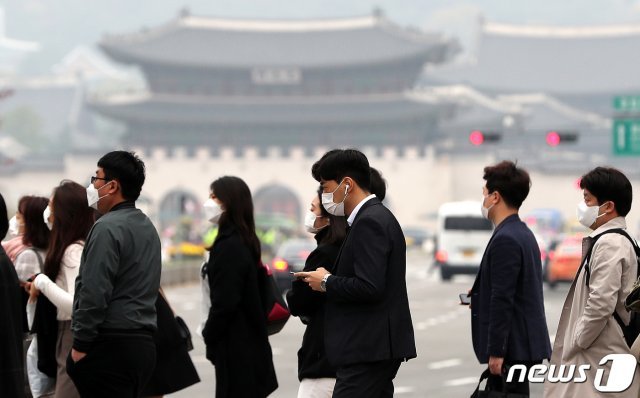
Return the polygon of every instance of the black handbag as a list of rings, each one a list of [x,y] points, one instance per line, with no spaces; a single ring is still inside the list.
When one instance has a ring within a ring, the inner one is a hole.
[[[258,272],[259,286],[266,317],[267,329],[268,335],[272,335],[281,331],[290,317],[290,312],[285,300],[279,290],[276,282],[269,267],[260,261]]]
[[[190,331],[184,320],[179,316],[175,316],[176,323],[178,324],[178,329],[181,337],[183,341],[185,341],[188,352],[189,351],[193,350],[193,345]]]
[[[194,348],[190,331],[185,321],[179,316],[175,315],[175,312],[169,303],[161,287],[159,290],[159,298],[161,297],[163,299],[171,313],[170,316],[174,318],[175,322],[173,327],[176,328],[180,339],[180,342],[186,346],[188,351],[190,351]]]
[[[485,388],[481,390],[481,385],[484,380],[488,380],[489,376],[491,375],[489,369],[486,369],[480,377],[478,385],[473,393],[470,398],[529,398],[529,394],[511,393],[500,391],[492,390],[489,385],[489,382],[485,383]],[[506,384],[504,375],[502,375],[502,379],[503,391]]]

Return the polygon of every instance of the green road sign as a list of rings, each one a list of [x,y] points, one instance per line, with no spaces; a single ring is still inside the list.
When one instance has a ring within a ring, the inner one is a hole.
[[[616,111],[631,112],[640,112],[640,95],[626,95],[622,96],[615,96],[613,99],[613,106]]]
[[[612,130],[614,154],[624,156],[640,156],[640,119],[618,119],[613,121],[613,132]]]

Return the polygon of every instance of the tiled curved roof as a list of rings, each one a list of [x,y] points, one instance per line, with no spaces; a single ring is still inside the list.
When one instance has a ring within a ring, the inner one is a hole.
[[[105,37],[100,44],[101,48],[114,59],[128,63],[161,63],[194,66],[238,67],[282,66],[319,67],[382,62],[419,55],[424,55],[425,61],[442,62],[457,49],[455,42],[441,36],[398,27],[381,16],[371,16],[359,18],[303,21],[237,20],[182,16],[162,26],[132,34]]]
[[[600,93],[623,93],[637,91],[640,87],[640,76],[637,72],[637,67],[640,63],[640,25],[631,25],[604,27],[564,28],[498,25],[486,23],[481,32],[476,61],[463,65],[447,65],[432,73],[434,77],[448,83],[464,82],[480,89],[503,92],[541,91],[557,94]]]
[[[431,112],[436,112],[439,106],[437,101],[417,101],[404,94],[392,94],[342,97],[272,97],[263,99],[253,98],[202,97],[152,94],[135,96],[127,95],[120,98],[111,97],[107,100],[93,100],[89,106],[102,114],[119,120],[130,121],[169,122],[176,123],[220,123],[224,124],[243,123],[276,124],[309,123],[327,124],[349,122],[368,122],[398,120],[426,117]]]

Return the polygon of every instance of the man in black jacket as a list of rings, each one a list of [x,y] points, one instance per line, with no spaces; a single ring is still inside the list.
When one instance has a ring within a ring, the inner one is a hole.
[[[94,224],[86,241],[75,286],[72,327],[73,335],[73,348],[67,360],[67,371],[82,397],[130,397],[139,396],[154,368],[156,359],[156,350],[152,335],[157,326],[155,304],[159,288],[161,267],[160,252],[160,241],[155,228],[147,216],[134,207],[145,179],[145,164],[131,152],[115,151],[107,154],[99,160],[96,173],[87,189],[88,205],[95,208],[104,215]]]
[[[323,266],[312,272],[297,273],[315,290],[325,292],[327,296],[325,338],[326,350],[329,361],[337,367],[337,378],[333,397],[393,397],[393,381],[402,361],[416,357],[415,343],[405,280],[406,268],[406,247],[403,233],[395,217],[375,196],[370,194],[370,175],[368,159],[358,150],[333,150],[324,155],[315,166],[323,191],[323,205],[328,212],[336,216],[347,216],[348,228],[347,235],[331,275]]]
[[[475,353],[480,363],[488,363],[491,374],[489,381],[495,388],[502,389],[501,375],[506,365],[523,364],[528,367],[550,357],[551,350],[545,315],[542,285],[542,269],[539,247],[533,234],[519,218],[518,210],[530,191],[530,179],[528,173],[511,162],[506,161],[484,169],[485,186],[483,192],[482,212],[496,227],[485,251],[471,294],[472,336]],[[528,381],[507,383],[508,392],[528,394]]]

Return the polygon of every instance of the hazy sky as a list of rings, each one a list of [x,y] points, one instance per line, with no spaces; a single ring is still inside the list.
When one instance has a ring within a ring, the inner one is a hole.
[[[437,0],[196,0],[0,0],[0,4],[6,11],[6,30],[9,37],[40,42],[43,49],[27,61],[27,69],[31,71],[45,71],[78,44],[94,45],[104,33],[124,33],[138,30],[144,26],[154,26],[174,18],[180,8],[188,7],[194,15],[202,15],[248,18],[304,18],[339,17],[368,14],[376,7],[383,9],[390,19],[402,25],[411,25],[427,30],[438,30],[461,38],[463,43],[470,42],[476,28],[479,14],[488,20],[498,22],[560,25],[586,25],[640,22],[640,0],[487,0],[465,1]]]

